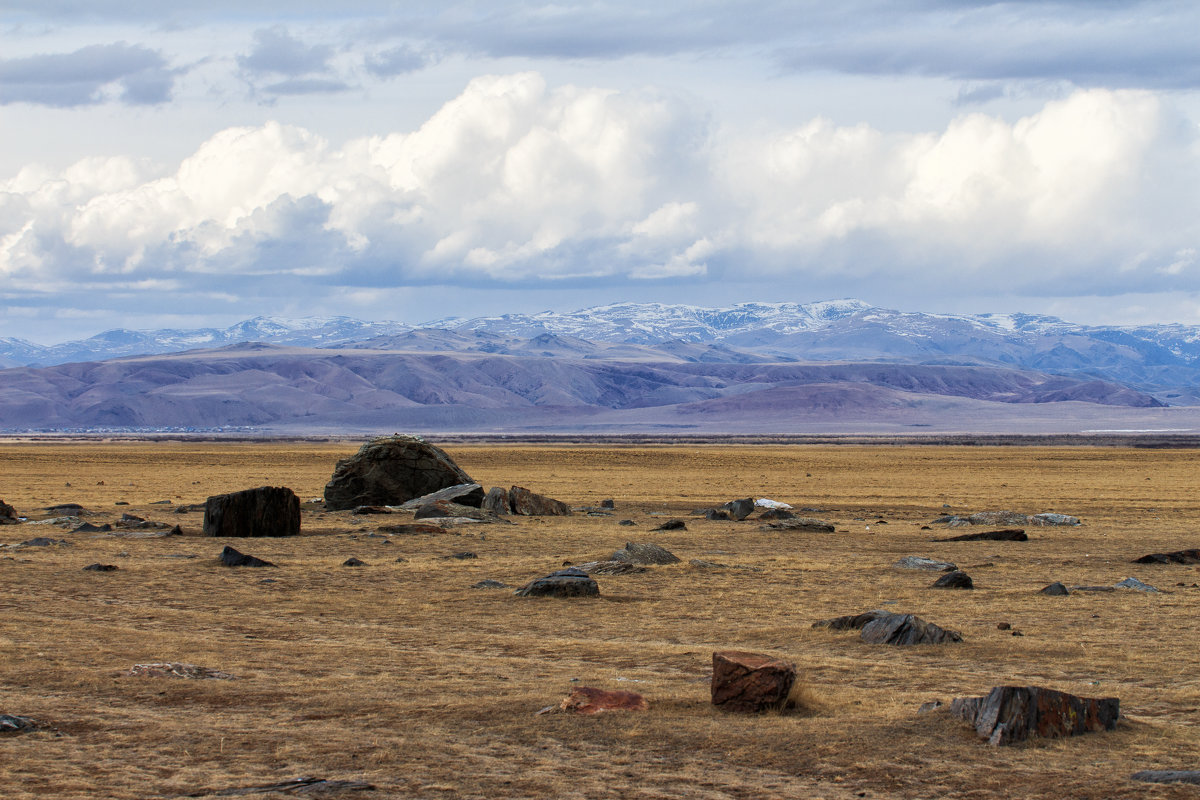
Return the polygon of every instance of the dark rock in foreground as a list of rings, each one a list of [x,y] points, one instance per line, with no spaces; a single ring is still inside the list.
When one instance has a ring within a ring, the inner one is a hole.
[[[1165,553],[1154,553],[1143,556],[1134,560],[1133,563],[1187,564],[1195,564],[1200,563],[1200,549],[1189,549]]]
[[[1055,582],[1040,590],[1038,593],[1051,596],[1068,596],[1070,593],[1066,586],[1060,582]]]
[[[950,712],[972,724],[979,736],[995,746],[1019,742],[1031,737],[1062,737],[1115,728],[1119,717],[1119,698],[1083,698],[1054,690],[1038,687],[996,686],[986,696],[957,698],[951,703]]]
[[[0,714],[0,734],[9,734],[30,732],[44,727],[41,723],[31,718],[16,715]]]
[[[363,445],[355,455],[337,462],[334,472],[324,491],[326,507],[330,510],[344,510],[363,505],[397,505],[448,487],[472,483],[470,477],[458,467],[445,452],[417,436],[396,435],[375,439]]]
[[[787,519],[783,519],[766,523],[760,527],[764,530],[779,530],[830,533],[835,532],[835,527],[832,523],[811,517],[794,517]]]
[[[300,504],[298,498],[291,489],[284,487],[262,487],[210,497],[206,500],[202,532],[205,536],[234,538],[249,537],[277,537],[298,535],[300,531]]]
[[[223,565],[231,567],[275,567],[273,563],[243,553],[229,546],[225,546],[220,555],[220,560]]]
[[[578,597],[599,596],[599,587],[595,580],[581,570],[572,567],[554,572],[545,577],[534,580],[515,592],[517,596]]]
[[[512,514],[526,516],[569,516],[573,513],[566,503],[533,492],[523,487],[514,486],[509,489],[508,498]]]
[[[0,500],[0,525],[15,524],[20,524],[21,521],[14,507]]]
[[[962,635],[956,631],[944,629],[915,615],[909,614],[889,614],[871,621],[863,626],[860,636],[863,641],[870,644],[884,644],[904,646],[913,645],[956,643],[962,641]]]
[[[1150,783],[1182,783],[1200,785],[1200,770],[1144,770],[1135,773],[1130,776],[1132,780]]]
[[[1022,529],[1005,529],[963,535],[933,540],[939,542],[968,541],[1028,541],[1028,534]]]
[[[796,679],[796,669],[794,665],[781,659],[766,655],[740,651],[719,651],[713,653],[713,671],[711,685],[711,700],[713,705],[728,711],[753,713],[784,709]]]
[[[357,567],[366,566],[366,563],[355,557],[351,557],[342,563],[342,566],[347,567]]]
[[[98,563],[94,563],[82,568],[85,571],[89,571],[104,572],[117,571],[118,567],[114,565]]]
[[[956,570],[945,574],[932,584],[931,588],[960,589],[974,589],[973,581],[967,573],[959,570]]]
[[[660,531],[687,530],[685,522],[679,519],[671,519],[666,521],[651,530]]]
[[[639,543],[627,542],[623,548],[614,552],[609,560],[624,562],[629,562],[637,564],[648,564],[661,565],[679,563],[679,558],[661,546],[651,543]]]

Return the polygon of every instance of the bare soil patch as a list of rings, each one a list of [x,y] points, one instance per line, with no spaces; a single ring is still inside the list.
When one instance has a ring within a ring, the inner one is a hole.
[[[183,527],[185,536],[129,539],[29,523],[0,527],[0,544],[48,536],[71,545],[0,550],[0,713],[32,717],[47,727],[0,738],[0,768],[6,798],[177,797],[274,784],[305,776],[373,784],[345,797],[779,798],[1194,797],[1196,787],[1137,784],[1128,777],[1140,769],[1193,769],[1200,765],[1200,652],[1194,642],[1200,571],[1194,564],[1131,564],[1140,555],[1200,547],[1200,451],[1189,449],[679,444],[443,444],[462,468],[484,486],[521,485],[581,507],[615,499],[613,517],[515,518],[512,525],[466,526],[438,536],[378,533],[406,517],[326,512],[316,503],[337,459],[355,452],[359,442],[53,443],[0,443],[0,497],[36,521],[50,505],[79,502],[98,526],[128,513]],[[994,749],[943,710],[917,715],[921,703],[983,693],[1000,684],[1034,684],[1087,696],[1119,696],[1123,719],[1113,732]],[[708,680],[713,650],[761,651],[798,664],[804,710],[739,717],[711,707]],[[173,513],[213,495],[258,486],[289,486],[302,500],[302,536],[282,539],[200,538],[202,512]],[[511,590],[471,588],[487,578],[516,587],[561,567],[605,558],[629,541],[654,541],[682,559],[635,573],[598,576],[599,598],[516,598]],[[877,608],[912,613],[963,634],[962,644],[903,648],[866,645],[853,633],[812,629],[812,621]],[[940,515],[993,509],[1074,514],[1084,520],[1077,528],[1030,528],[1028,542],[932,541],[950,534],[921,528]],[[835,533],[761,529],[758,521],[706,521],[690,512],[746,496],[773,498],[836,524]],[[639,692],[649,700],[648,712],[536,716],[580,685]],[[971,592],[929,589],[937,575],[890,566],[908,554],[954,562],[975,580]],[[125,674],[136,664],[194,664],[234,676],[226,681]],[[1046,584],[1110,585],[1131,575],[1164,591],[1039,595]],[[276,569],[222,568],[216,558],[226,543],[278,565]],[[687,530],[650,531],[670,516],[687,520]],[[116,564],[116,572],[84,572],[91,563]],[[690,560],[758,569],[696,567]]]

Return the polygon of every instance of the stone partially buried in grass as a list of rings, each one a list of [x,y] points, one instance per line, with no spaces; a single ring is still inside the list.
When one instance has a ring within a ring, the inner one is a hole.
[[[224,566],[231,567],[275,567],[273,563],[243,553],[229,546],[225,546],[222,551],[219,557],[220,561]]]
[[[516,595],[526,597],[555,597],[566,598],[599,596],[599,588],[597,582],[583,571],[576,568],[568,568],[554,572],[547,576],[532,581],[516,591]]]
[[[1085,698],[1042,687],[996,686],[986,696],[955,698],[951,704],[950,713],[971,723],[979,736],[993,745],[1008,745],[1033,737],[1063,737],[1114,729],[1119,718],[1119,698]]]
[[[627,542],[624,548],[618,550],[613,553],[610,560],[628,562],[636,564],[643,564],[662,565],[679,563],[680,559],[669,551],[659,545],[651,543],[639,543]]]
[[[124,675],[132,677],[170,677],[194,679],[213,679],[228,680],[236,678],[232,674],[197,665],[179,662],[162,662],[158,663],[135,664]]]
[[[558,707],[560,711],[587,715],[617,711],[646,711],[650,707],[645,697],[635,692],[616,690],[607,690],[591,687],[578,687],[562,700]]]
[[[45,727],[39,722],[31,718],[21,716],[5,714],[0,714],[0,735],[7,734],[14,734],[30,732]]]
[[[743,713],[756,713],[785,708],[796,679],[796,667],[791,663],[769,655],[742,651],[715,651],[713,655],[713,671],[711,685],[711,700],[713,705],[724,710]]]
[[[863,641],[869,644],[884,644],[905,646],[914,645],[956,643],[962,641],[962,635],[956,631],[948,630],[912,614],[889,614],[870,621],[863,626],[860,636]]]
[[[955,589],[974,589],[973,581],[967,573],[959,570],[946,573],[937,579],[931,586],[931,588]]]

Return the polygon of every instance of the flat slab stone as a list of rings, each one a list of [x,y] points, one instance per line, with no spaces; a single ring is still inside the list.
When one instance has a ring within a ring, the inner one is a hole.
[[[273,563],[243,553],[229,546],[225,546],[222,551],[219,557],[222,564],[229,567],[275,567]]]
[[[1005,529],[1000,530],[966,534],[933,540],[937,542],[972,541],[1028,541],[1028,534],[1022,529]]]
[[[893,567],[905,569],[923,570],[930,571],[943,571],[948,572],[957,570],[957,566],[951,562],[947,562],[929,558],[916,556],[907,556],[894,563]]]
[[[463,483],[435,491],[407,501],[399,506],[403,509],[415,509],[438,500],[443,500],[470,507],[479,508],[483,502],[485,495],[480,484],[474,483]]]
[[[613,553],[610,560],[630,562],[636,564],[645,564],[662,565],[679,563],[680,559],[669,551],[659,545],[651,543],[639,543],[627,542],[624,548],[618,550]]]
[[[820,519],[808,517],[796,517],[788,519],[782,519],[760,525],[761,530],[776,530],[810,532],[829,533],[835,532],[834,524]]]
[[[217,679],[224,680],[235,679],[234,675],[224,672],[197,665],[179,662],[162,662],[160,663],[135,664],[124,674],[133,677],[169,677],[195,679]]]
[[[1119,698],[1085,698],[1042,687],[996,686],[986,696],[957,698],[951,702],[950,713],[971,723],[980,737],[993,745],[1008,745],[1033,737],[1063,737],[1114,729],[1119,718]]]
[[[578,687],[562,700],[559,706],[560,711],[587,715],[617,711],[648,711],[649,705],[645,697],[635,692],[616,690],[608,690],[592,687]]]
[[[1131,780],[1150,783],[1182,783],[1200,785],[1200,770],[1144,770],[1131,774]]]
[[[1143,556],[1134,560],[1133,563],[1187,564],[1196,564],[1200,563],[1200,549],[1187,549],[1165,553],[1154,553]]]
[[[43,724],[32,718],[14,715],[0,714],[0,734],[12,734],[30,732],[44,727]]]

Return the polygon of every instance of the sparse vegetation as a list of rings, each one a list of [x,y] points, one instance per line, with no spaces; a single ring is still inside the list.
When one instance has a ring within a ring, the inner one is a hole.
[[[131,514],[184,527],[184,537],[126,538],[25,524],[0,527],[0,543],[18,543],[44,534],[72,545],[0,550],[0,713],[34,718],[50,728],[0,736],[0,769],[6,798],[174,797],[309,777],[368,781],[379,789],[346,796],[443,798],[1192,797],[1194,787],[1136,784],[1128,777],[1139,769],[1187,769],[1200,764],[1200,660],[1193,634],[1200,575],[1193,564],[1131,564],[1137,556],[1200,547],[1200,449],[678,444],[440,443],[472,478],[486,486],[522,484],[580,507],[615,498],[614,516],[531,517],[436,535],[376,534],[408,517],[327,512],[314,504],[338,459],[354,452],[360,442],[174,442],[0,443],[0,498],[35,520],[54,503],[80,502],[99,524]],[[944,709],[917,715],[925,701],[980,694],[1003,683],[1041,685],[1085,696],[1119,696],[1124,720],[1113,732],[993,749]],[[759,716],[726,715],[708,703],[710,655],[719,648],[778,654],[797,664],[796,709]],[[263,485],[291,487],[302,499],[302,536],[274,539],[201,538],[202,512],[172,513],[211,495]],[[655,541],[683,560],[637,573],[598,576],[600,598],[524,598],[471,585],[489,578],[516,587],[563,565],[603,559],[629,541]],[[813,620],[877,608],[909,612],[964,634],[960,645],[904,648],[866,645],[854,633],[812,629]],[[937,516],[991,509],[1068,512],[1084,519],[1080,528],[1028,528],[1029,541],[943,541],[945,529],[922,530]],[[774,498],[836,523],[834,534],[762,529],[757,521],[705,521],[690,512],[745,496]],[[577,686],[631,689],[649,698],[648,712],[535,716]],[[952,561],[972,574],[972,592],[930,590],[933,575],[889,566],[907,554]],[[133,664],[194,664],[235,676],[227,681],[126,675]],[[1050,582],[1109,586],[1131,575],[1162,590],[1040,595]],[[216,558],[226,543],[279,565],[273,570],[221,567]],[[670,516],[687,519],[687,530],[649,531]],[[699,568],[690,559],[762,569]],[[120,566],[113,572],[83,572],[95,562]],[[476,559],[445,558],[469,549]],[[367,566],[343,568],[351,556]]]

